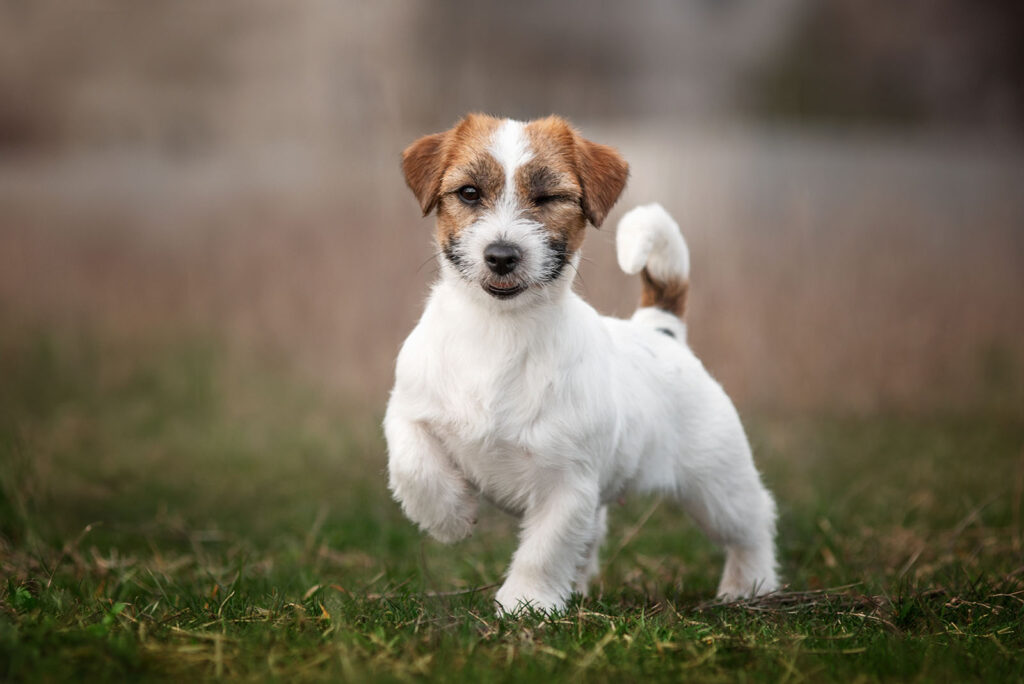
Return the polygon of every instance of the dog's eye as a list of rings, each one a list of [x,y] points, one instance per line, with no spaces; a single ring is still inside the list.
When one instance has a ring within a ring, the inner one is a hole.
[[[567,196],[563,195],[542,195],[532,199],[535,206],[543,206],[543,205],[555,203],[567,200]]]
[[[476,205],[480,200],[480,192],[475,186],[467,185],[460,188],[457,192],[458,195],[463,202],[470,205]]]

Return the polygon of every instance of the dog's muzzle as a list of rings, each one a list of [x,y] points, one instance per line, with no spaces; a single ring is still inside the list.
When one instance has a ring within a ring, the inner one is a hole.
[[[486,291],[493,296],[500,299],[508,299],[516,296],[526,289],[526,285],[514,281],[506,282],[516,269],[522,260],[522,251],[516,246],[508,242],[496,241],[487,246],[484,251],[484,261],[488,268],[497,278],[484,283],[483,286]]]

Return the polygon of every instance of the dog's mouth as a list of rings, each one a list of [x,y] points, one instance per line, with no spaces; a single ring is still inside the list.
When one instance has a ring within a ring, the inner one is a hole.
[[[501,299],[510,299],[515,297],[527,289],[526,284],[516,284],[516,283],[505,285],[504,284],[484,283],[483,288],[487,293],[496,298]]]

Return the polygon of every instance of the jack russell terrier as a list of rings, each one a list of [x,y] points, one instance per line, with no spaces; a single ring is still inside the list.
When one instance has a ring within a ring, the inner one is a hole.
[[[471,113],[450,130],[420,138],[403,152],[403,172],[425,216],[436,210],[440,271],[421,319],[402,346],[384,425],[389,454],[389,488],[409,518],[442,543],[454,543],[473,531],[480,495],[521,520],[521,540],[496,599],[500,613],[514,613],[526,606],[546,611],[563,609],[573,590],[586,594],[589,581],[599,571],[598,552],[606,533],[607,505],[627,490],[670,494],[727,553],[718,594],[724,600],[763,594],[778,588],[774,543],[776,508],[753,463],[750,447],[734,405],[686,344],[685,312],[690,255],[676,223],[659,204],[637,207],[622,217],[617,230],[617,260],[627,274],[640,274],[643,286],[640,307],[629,320],[603,317],[571,290],[587,223],[600,226],[625,186],[629,167],[614,149],[585,139],[559,116],[523,122]]]

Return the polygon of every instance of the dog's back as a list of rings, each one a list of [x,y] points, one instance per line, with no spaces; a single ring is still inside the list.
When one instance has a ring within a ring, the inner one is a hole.
[[[622,216],[617,228],[617,254],[620,267],[628,274],[639,274],[642,280],[641,304],[629,320],[601,317],[607,331],[616,344],[615,364],[607,370],[619,391],[607,399],[618,405],[617,412],[628,431],[636,436],[623,438],[620,448],[638,463],[631,487],[644,491],[658,491],[679,496],[696,477],[694,472],[741,467],[750,461],[750,452],[741,422],[728,396],[689,348],[686,338],[685,312],[690,268],[689,250],[675,220],[657,203],[636,207]]]

